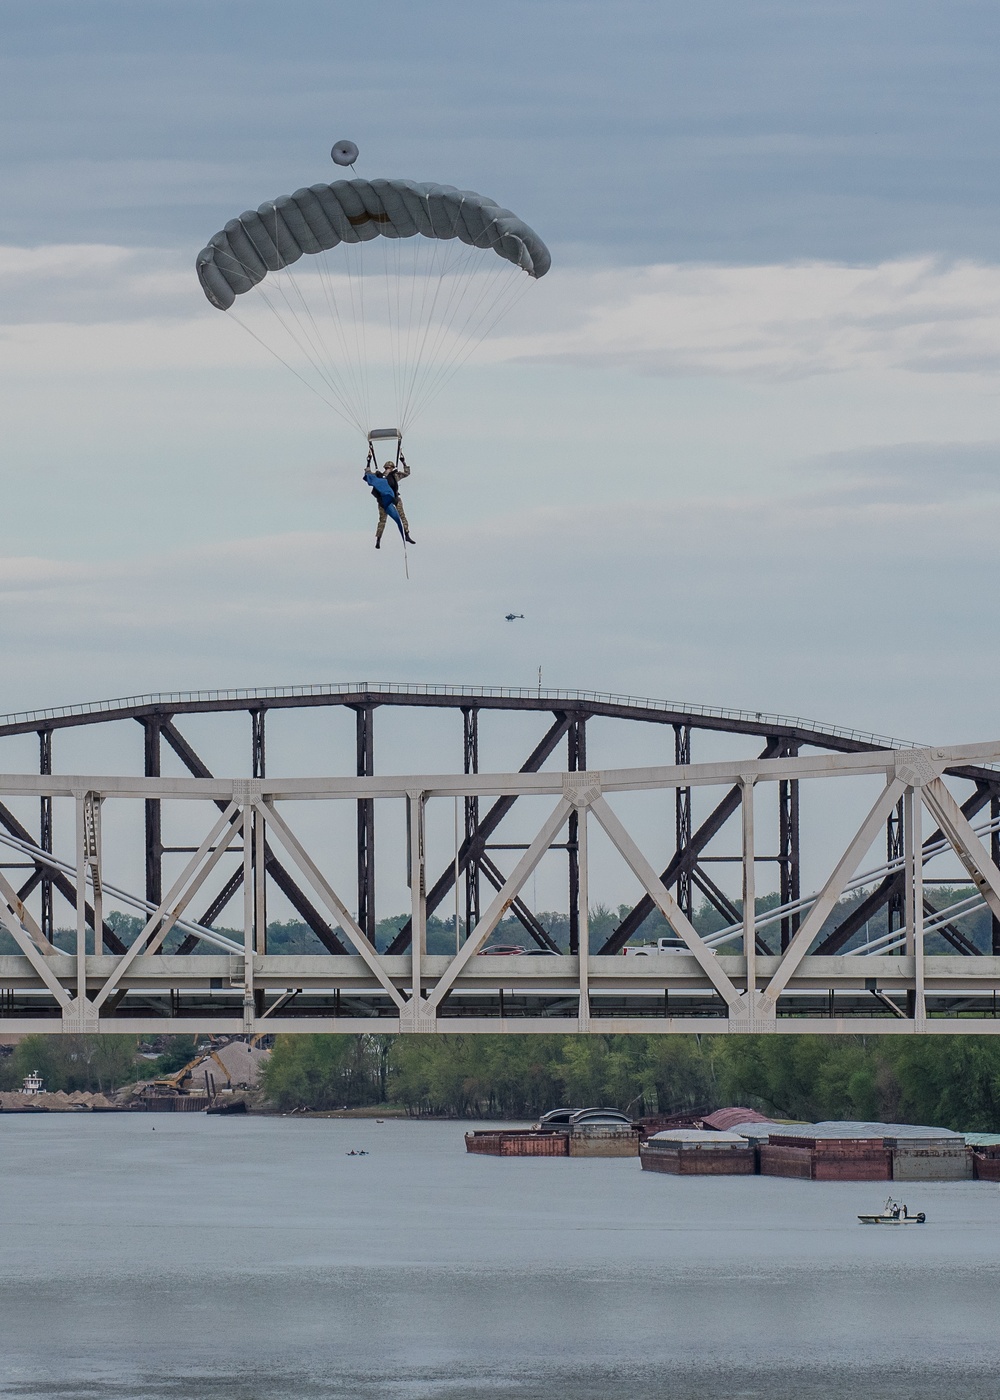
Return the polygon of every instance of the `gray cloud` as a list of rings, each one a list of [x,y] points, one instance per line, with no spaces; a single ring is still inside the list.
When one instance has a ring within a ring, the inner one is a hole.
[[[965,502],[971,498],[1000,496],[1000,442],[962,443],[930,443],[922,442],[857,449],[815,457],[805,467],[806,478],[828,499],[856,502],[870,501],[900,504]]]
[[[225,211],[324,176],[330,140],[353,133],[368,170],[477,186],[523,209],[554,243],[586,245],[627,262],[670,260],[773,261],[804,257],[873,260],[931,249],[958,256],[992,257],[995,246],[1000,95],[994,78],[997,12],[987,3],[940,4],[935,0],[844,0],[810,7],[781,0],[717,0],[691,8],[644,0],[517,0],[497,9],[444,0],[416,7],[402,0],[359,6],[320,0],[286,0],[280,11],[228,1],[174,0],[168,5],[50,0],[45,5],[8,9],[0,71],[0,146],[6,193],[0,236],[15,241],[175,242],[195,249]]]

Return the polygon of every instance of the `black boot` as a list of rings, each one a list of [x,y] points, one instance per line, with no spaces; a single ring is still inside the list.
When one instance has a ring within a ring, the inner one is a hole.
[[[375,545],[375,549],[380,549],[381,545],[381,543],[380,539],[376,538]]]
[[[405,539],[407,543],[411,544],[416,543],[408,532],[405,535]]]

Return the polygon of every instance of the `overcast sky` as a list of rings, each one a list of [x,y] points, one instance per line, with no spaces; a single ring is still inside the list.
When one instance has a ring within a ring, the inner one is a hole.
[[[998,176],[1000,12],[994,3],[765,3],[761,0],[459,3],[203,0],[1,0],[0,399],[4,504],[0,596],[4,710],[161,689],[375,678],[528,684],[541,664],[546,683],[758,708],[936,741],[994,737],[999,666],[995,575],[1000,507]],[[552,247],[553,268],[419,421],[409,438],[410,581],[396,548],[372,549],[374,514],[352,431],[204,301],[193,270],[195,254],[226,219],[273,196],[334,176],[328,147],[342,136],[361,146],[359,173],[439,181],[479,190],[520,213]]]

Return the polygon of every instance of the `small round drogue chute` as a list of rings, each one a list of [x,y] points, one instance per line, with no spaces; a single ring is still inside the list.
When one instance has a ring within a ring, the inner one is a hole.
[[[476,192],[404,179],[364,179],[355,177],[309,186],[269,201],[228,221],[197,257],[197,271],[205,295],[213,306],[230,314],[363,435],[391,420],[402,434],[523,293],[550,269],[550,253],[533,229],[511,211]],[[359,154],[356,144],[341,139],[332,149],[334,163],[350,166]]]
[[[344,167],[353,166],[359,155],[359,150],[356,144],[346,139],[337,141],[333,146],[331,152],[331,157],[335,164]]]

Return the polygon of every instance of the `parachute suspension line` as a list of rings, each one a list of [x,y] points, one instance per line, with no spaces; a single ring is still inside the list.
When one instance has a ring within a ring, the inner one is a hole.
[[[334,276],[329,264],[328,255],[325,250],[316,257],[316,266],[333,327],[338,339],[341,353],[340,357],[348,372],[352,387],[355,403],[361,405],[364,401],[364,394],[356,357],[352,356],[337,297]],[[369,424],[360,430],[366,432]]]
[[[288,324],[281,310],[268,295],[258,286],[257,290],[262,301],[298,349],[309,362],[321,380],[343,405],[344,416],[357,425],[359,432],[365,431],[357,414],[351,403],[350,395],[345,393],[336,375],[332,373],[321,357],[310,347],[308,339],[300,328],[298,333]],[[278,278],[274,280],[284,301],[288,300]],[[298,319],[290,307],[292,318],[298,326]]]
[[[397,411],[401,431],[409,425],[408,408],[416,360],[419,364],[419,355],[428,330],[428,299],[436,274],[439,284],[449,260],[450,244],[433,239],[425,243],[421,238],[414,250],[415,272],[410,285],[410,303],[408,312],[405,369]],[[435,286],[431,304],[432,310],[438,289]],[[419,308],[415,304],[419,286],[420,295]],[[423,266],[421,273],[417,275],[422,260]]]
[[[470,357],[488,332],[527,290],[531,280],[515,266],[505,263],[478,276],[479,292],[465,309],[459,296],[443,315],[434,340],[430,342],[426,356],[426,368],[418,364],[411,390],[412,411],[408,412],[410,419],[427,406],[464,362]],[[456,275],[457,282],[479,250],[471,249],[463,258],[463,266]],[[442,346],[450,334],[453,342],[448,353],[442,353]],[[456,325],[457,316],[464,309],[464,319]]]
[[[433,280],[434,266],[438,246],[435,242],[431,268],[425,281],[419,324],[423,326],[415,351],[412,366],[408,366],[408,380],[405,399],[400,408],[401,419],[408,425],[412,422],[415,392],[429,344],[440,343],[445,327],[439,326],[436,333],[432,331],[433,319],[445,288],[445,278],[450,275],[450,295],[446,295],[444,303],[445,312],[444,321],[457,296],[459,302],[466,292],[462,280],[463,265],[467,266],[467,259],[461,256],[457,267],[452,268],[446,255],[442,256],[436,284]],[[433,292],[430,297],[430,307],[428,311],[427,299],[433,285]]]
[[[348,387],[335,367],[335,363],[325,336],[313,313],[312,308],[289,264],[286,264],[277,278],[278,285],[286,302],[295,316],[296,324],[304,329],[303,323],[289,302],[282,285],[285,278],[312,330],[309,339],[315,354],[314,364],[320,374],[328,384],[336,384],[338,395],[348,403],[350,398]],[[274,208],[274,246],[278,247],[278,210]],[[365,431],[359,420],[359,431]]]
[[[358,365],[362,391],[362,413],[367,423],[366,432],[371,426],[371,409],[369,388],[366,331],[364,323],[364,244],[362,240],[357,245],[344,244],[351,306],[351,320],[353,324],[355,361]]]
[[[344,372],[349,382],[349,391],[358,410],[358,420],[360,431],[366,433],[369,425],[364,420],[365,389],[356,355],[352,351],[344,326],[344,321],[337,295],[335,279],[329,266],[326,251],[317,256],[316,265],[332,325],[338,341],[340,352],[339,359],[345,368]]]
[[[342,418],[352,426],[357,426],[356,419],[335,402],[320,391],[285,359],[259,336],[230,308],[224,313],[229,317],[245,331],[270,354],[287,368],[308,389],[330,407]]]
[[[405,364],[405,351],[401,351],[400,343],[403,323],[401,294],[403,273],[401,240],[383,239],[383,262],[387,310],[390,327],[389,337],[393,368],[393,386],[396,409],[396,425],[400,423],[399,408],[402,398],[403,372]],[[395,266],[390,270],[390,258]]]
[[[450,357],[442,359],[436,369],[432,370],[430,384],[420,392],[428,397],[435,395],[461,364],[465,363],[497,324],[526,293],[530,285],[530,279],[515,268],[497,269],[493,277],[491,287],[484,287],[483,294],[471,308],[466,323],[459,329],[464,338],[456,337],[454,349]]]
[[[255,288],[257,295],[294,345],[309,362],[317,375],[339,402],[340,408],[332,404],[336,411],[362,433],[366,431],[351,403],[351,399],[339,377],[327,363],[320,349],[310,345],[310,339],[285,290],[280,276],[272,274],[270,281],[284,303],[295,328],[288,321],[280,308],[265,289],[264,281],[257,283]],[[284,357],[253,331],[230,310],[229,314],[284,364],[293,368]],[[249,275],[249,268],[233,257],[234,264],[245,274]],[[300,373],[293,369],[297,377],[316,392],[314,386]],[[247,234],[248,240],[261,257],[251,237]],[[318,394],[328,402],[324,395]]]

